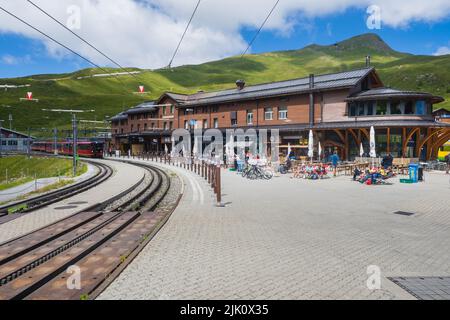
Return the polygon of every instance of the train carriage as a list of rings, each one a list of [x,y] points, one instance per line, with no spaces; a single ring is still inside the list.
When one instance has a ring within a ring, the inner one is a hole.
[[[79,157],[96,158],[103,158],[104,147],[104,143],[91,141],[81,141],[77,143],[77,153]],[[33,142],[31,149],[36,152],[41,152],[55,154],[55,142],[45,141]],[[73,142],[56,142],[57,153],[60,155],[65,155],[69,156],[73,155]]]

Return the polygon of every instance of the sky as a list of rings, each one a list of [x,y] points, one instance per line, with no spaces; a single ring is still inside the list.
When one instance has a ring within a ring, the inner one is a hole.
[[[325,45],[332,44],[360,34],[371,32],[379,35],[395,50],[414,54],[435,55],[450,54],[450,0],[281,0],[262,31],[250,49],[252,53],[299,49],[312,43]],[[167,66],[198,0],[58,0],[31,0],[123,66],[157,69]],[[276,1],[272,0],[202,0],[173,65],[198,64],[240,54],[244,51]],[[0,78],[24,76],[34,74],[44,74],[71,72],[91,65],[0,10]],[[0,0],[0,6],[4,8],[45,32],[91,61],[102,66],[113,66],[110,62],[39,11],[26,0]]]

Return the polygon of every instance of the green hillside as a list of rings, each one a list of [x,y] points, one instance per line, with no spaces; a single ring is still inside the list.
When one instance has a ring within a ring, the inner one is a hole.
[[[311,73],[319,74],[359,68],[364,66],[366,54],[372,55],[372,64],[378,71],[386,86],[412,90],[424,91],[445,97],[446,101],[438,106],[450,109],[450,55],[442,56],[420,56],[397,52],[392,49],[375,34],[366,34],[327,46],[312,45],[299,50],[276,52],[245,56],[244,58],[234,57],[199,65],[190,65],[169,69],[162,69],[153,71],[143,70],[137,81],[133,76],[76,78],[105,73],[97,69],[84,69],[71,74],[49,75],[41,75],[12,79],[1,79],[0,84],[32,84],[31,88],[12,89],[0,93],[0,119],[7,120],[10,113],[14,117],[13,128],[23,131],[32,126],[35,135],[44,135],[36,128],[70,128],[70,114],[44,113],[42,108],[77,109],[96,109],[95,113],[81,114],[80,118],[90,120],[102,120],[107,116],[111,116],[140,102],[157,98],[165,91],[185,93],[193,93],[199,90],[214,90],[233,87],[237,79],[245,79],[248,84],[254,84],[307,76]],[[25,97],[27,91],[32,91],[39,102],[19,102],[19,97]],[[133,94],[140,84],[144,84],[150,93],[144,96]],[[109,68],[109,72],[121,72],[120,70]],[[8,127],[9,123],[5,121],[4,126]],[[124,90],[122,83],[126,86]]]

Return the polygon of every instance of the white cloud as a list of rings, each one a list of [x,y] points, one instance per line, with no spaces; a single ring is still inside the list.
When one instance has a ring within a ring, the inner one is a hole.
[[[450,47],[446,46],[441,46],[443,47],[439,47],[435,53],[433,53],[434,56],[449,55],[450,53]]]
[[[147,68],[159,68],[168,64],[197,0],[58,0],[33,0],[61,21],[67,21],[70,17],[66,9],[75,4],[81,8],[81,30],[74,30],[123,65]],[[241,53],[247,45],[239,32],[244,27],[258,28],[276,0],[203,0],[198,12],[175,61],[174,65],[200,63]],[[363,9],[372,4],[372,0],[282,0],[266,25],[266,29],[285,36],[297,25],[303,25],[307,19],[341,13],[351,7]],[[419,0],[378,0],[376,4],[381,7],[383,26],[404,27],[414,21],[434,22],[447,17],[450,12],[450,1],[446,0],[423,1]],[[25,1],[0,0],[0,5],[11,11],[97,63],[111,65],[108,61],[86,45],[82,43]],[[14,33],[42,41],[52,56],[61,58],[67,55],[66,51],[21,23],[0,11],[0,32]]]
[[[14,56],[9,54],[5,54],[0,58],[0,62],[3,64],[13,66],[11,65],[26,64],[31,62],[31,57],[30,55],[22,56],[24,57]]]

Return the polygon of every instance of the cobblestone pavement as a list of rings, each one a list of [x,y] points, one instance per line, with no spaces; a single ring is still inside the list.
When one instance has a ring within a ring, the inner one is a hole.
[[[186,187],[183,199],[169,221],[155,238],[102,295],[98,299],[414,299],[408,293],[388,280],[391,276],[450,276],[450,190],[449,177],[439,173],[427,174],[425,183],[411,185],[401,184],[395,179],[393,185],[368,186],[353,182],[346,176],[320,181],[297,180],[284,176],[268,181],[249,181],[227,171],[223,177],[225,208],[215,208],[212,193],[204,181],[192,174],[176,167],[175,171],[182,172]],[[367,268],[372,265],[378,266],[381,271],[381,290],[369,290],[367,286],[368,275]],[[413,212],[412,216],[394,214],[395,210]]]
[[[144,175],[145,171],[141,168],[126,164],[114,162],[108,162],[114,169],[114,173],[112,177],[100,185],[93,188],[82,193],[43,208],[23,216],[10,222],[0,225],[0,243],[13,239],[41,228],[85,209],[97,203],[104,201],[117,195],[136,184]]]

